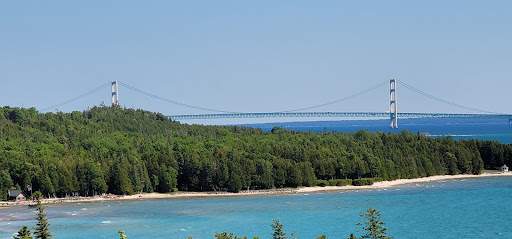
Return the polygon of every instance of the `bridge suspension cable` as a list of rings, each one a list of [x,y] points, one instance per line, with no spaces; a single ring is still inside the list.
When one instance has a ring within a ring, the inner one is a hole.
[[[104,88],[109,85],[111,84],[109,83],[105,83],[85,93],[70,99],[60,103],[44,108],[39,111],[43,111],[42,112],[54,109],[57,107],[59,107],[73,102],[80,99],[88,96]]]
[[[124,87],[135,92],[142,94],[155,99],[182,106],[190,108],[198,109],[208,111],[222,113],[239,114],[243,112],[236,112],[219,110],[196,106],[183,103],[172,100],[150,93],[129,85],[125,83],[119,81],[119,84]],[[273,113],[287,113],[300,111],[312,109],[334,104],[349,100],[370,92],[378,88],[387,84],[388,82],[384,81],[359,92],[343,98],[317,105],[297,109],[275,112]]]
[[[304,110],[308,110],[321,107],[338,103],[352,99],[364,94],[368,93],[380,87],[389,84],[387,83],[389,82],[385,81],[383,82],[368,88],[364,90],[346,97],[332,101],[317,105],[308,107],[291,110],[276,112],[274,113],[287,113],[300,111]]]
[[[182,106],[190,108],[198,109],[208,111],[222,113],[226,113],[233,114],[240,113],[238,112],[225,111],[221,110],[213,109],[202,107],[191,105],[179,102],[165,98],[159,96],[139,89],[129,85],[120,81],[118,81],[119,85],[120,85],[127,88],[128,89],[133,91],[147,96],[155,99]]]
[[[460,108],[477,112],[493,114],[502,114],[502,113],[487,111],[458,104],[453,102],[442,99],[420,90],[408,84],[401,80],[399,85],[402,85],[406,88],[414,92],[424,96],[428,98],[432,99],[445,104]]]

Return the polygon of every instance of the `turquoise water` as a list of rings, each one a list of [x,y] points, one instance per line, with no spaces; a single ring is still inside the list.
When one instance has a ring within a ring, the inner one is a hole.
[[[325,233],[329,238],[346,238],[350,233],[360,229],[355,224],[362,219],[358,215],[371,206],[382,212],[389,234],[398,238],[512,238],[510,227],[512,216],[510,212],[512,191],[512,177],[489,177],[485,178],[451,180],[435,182],[409,184],[387,189],[326,192],[303,194],[268,196],[202,198],[96,202],[86,203],[73,203],[47,206],[48,217],[51,224],[50,228],[56,238],[118,238],[117,230],[125,230],[130,239],[141,238],[185,238],[192,236],[197,239],[206,238],[213,238],[214,233],[225,230],[240,235],[250,236],[257,235],[261,238],[270,238],[272,219],[280,219],[286,232],[296,231],[300,238],[313,238]],[[35,226],[34,212],[26,207],[0,208],[0,238],[8,238],[23,225]]]

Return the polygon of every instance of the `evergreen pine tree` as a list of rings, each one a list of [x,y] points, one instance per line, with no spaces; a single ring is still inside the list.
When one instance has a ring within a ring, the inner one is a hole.
[[[44,213],[44,208],[40,200],[38,200],[37,203],[37,209],[38,213],[36,217],[37,222],[38,220],[37,227],[34,228],[35,230],[34,234],[36,239],[48,239],[52,238],[52,234],[50,232],[49,228],[49,224],[46,218],[47,213]]]
[[[219,233],[215,233],[215,239],[247,239],[247,237],[242,237],[234,236],[233,233],[223,232]]]
[[[271,225],[273,231],[272,235],[272,239],[285,239],[288,237],[284,236],[287,234],[283,232],[283,225],[279,223],[279,219],[274,219],[272,224]]]
[[[30,235],[30,230],[28,230],[27,226],[23,226],[18,232],[17,234],[12,237],[15,239],[33,239]]]
[[[365,212],[360,214],[360,216],[365,218],[366,219],[364,223],[363,229],[367,233],[360,238],[381,239],[390,239],[394,238],[392,237],[387,236],[387,229],[383,226],[385,223],[381,221],[381,213],[375,209],[371,207]],[[357,225],[363,225],[362,223],[358,223]],[[352,234],[350,238],[354,238]]]
[[[349,237],[349,238],[346,239],[358,239],[352,232]]]

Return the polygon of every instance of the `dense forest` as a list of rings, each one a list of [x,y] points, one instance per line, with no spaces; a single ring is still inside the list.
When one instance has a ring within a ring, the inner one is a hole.
[[[490,141],[468,140],[457,141],[449,137],[441,138],[432,138],[404,131],[400,134],[360,131],[353,133],[324,132],[320,133],[290,131],[277,127],[268,132],[248,127],[187,125],[169,119],[162,114],[115,107],[97,107],[81,112],[61,113],[40,113],[34,108],[27,109],[6,107],[0,108],[0,200],[7,199],[7,190],[15,188],[24,189],[28,185],[48,196],[61,197],[71,195],[91,196],[104,193],[131,194],[138,192],[168,192],[174,190],[205,191],[224,190],[235,192],[246,189],[264,189],[315,185],[319,182],[345,182],[365,178],[380,180],[421,177],[446,174],[480,174],[483,168],[492,169],[507,164],[512,165],[512,146]]]

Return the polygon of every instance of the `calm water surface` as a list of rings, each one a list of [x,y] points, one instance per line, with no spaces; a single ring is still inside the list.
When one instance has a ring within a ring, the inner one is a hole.
[[[489,122],[458,122],[442,121],[442,124],[437,121],[425,122],[410,119],[399,121],[399,129],[390,129],[387,121],[349,121],[327,122],[326,125],[317,125],[319,122],[281,123],[276,123],[276,125],[286,129],[301,131],[306,131],[321,132],[325,131],[350,132],[356,132],[359,130],[367,130],[373,132],[386,132],[399,133],[404,129],[413,133],[427,133],[434,136],[451,136],[455,139],[474,139],[498,141],[502,143],[512,144],[512,126],[505,120],[493,120]],[[268,131],[272,129],[273,125],[265,124],[256,124],[251,126]]]
[[[270,238],[272,219],[279,219],[285,226],[285,232],[296,231],[300,238],[313,238],[325,233],[329,238],[346,238],[351,232],[355,232],[358,228],[355,224],[362,219],[357,215],[371,206],[381,211],[389,233],[397,238],[512,238],[510,227],[512,216],[510,212],[512,191],[512,177],[491,177],[487,178],[452,180],[410,184],[383,190],[365,190],[270,196],[172,199],[97,202],[91,203],[74,203],[46,206],[51,225],[51,230],[56,238],[118,238],[117,230],[125,230],[129,238],[186,238],[190,236],[197,238],[213,238],[214,233],[225,230],[233,232],[238,235],[251,236],[257,235],[261,238]],[[0,208],[0,238],[8,238],[23,225],[34,226],[36,222],[33,218],[36,213],[25,207]]]

